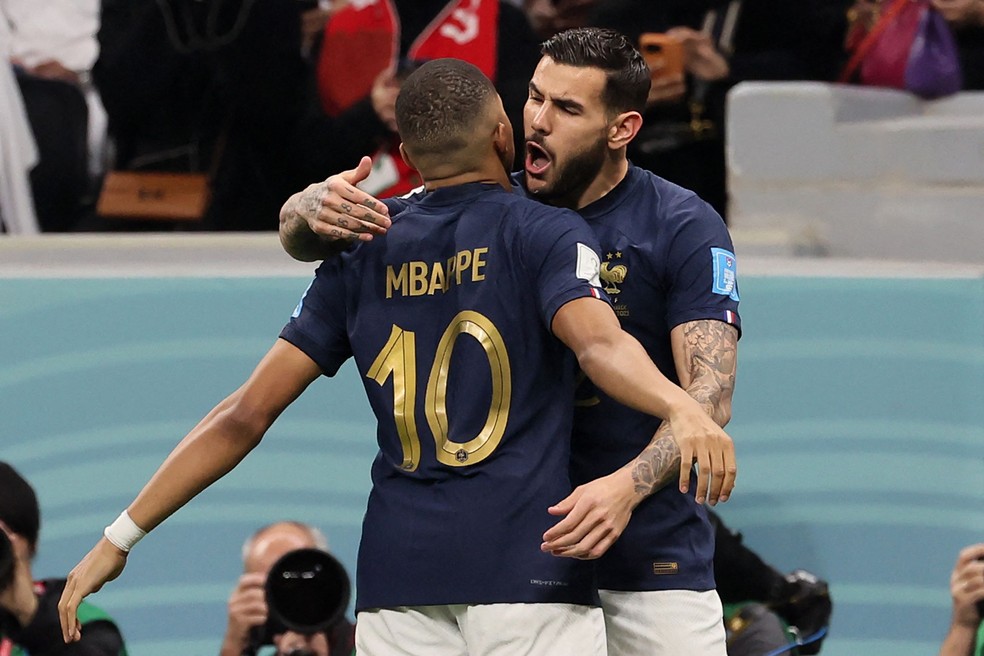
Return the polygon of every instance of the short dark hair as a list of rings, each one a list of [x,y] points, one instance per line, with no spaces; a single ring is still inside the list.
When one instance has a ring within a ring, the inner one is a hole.
[[[602,100],[607,108],[615,114],[632,110],[642,112],[645,107],[651,84],[650,70],[642,55],[622,33],[604,28],[588,27],[571,29],[558,33],[543,43],[541,47],[541,54],[549,57],[558,63],[578,67],[595,67],[605,72],[606,84],[602,94]]]
[[[40,527],[40,510],[37,498],[33,488],[12,466],[5,462],[0,462],[0,519],[11,531],[27,540],[33,554],[36,550]]]
[[[428,61],[408,76],[402,85],[395,107],[398,130],[405,145],[415,156],[442,152],[447,153],[464,148],[471,142],[470,130],[485,113],[487,105],[497,93],[491,81],[476,66],[457,59],[446,58]]]

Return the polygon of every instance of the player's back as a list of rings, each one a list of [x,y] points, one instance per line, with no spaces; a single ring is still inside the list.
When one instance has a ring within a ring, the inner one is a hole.
[[[377,419],[380,452],[373,466],[373,483],[360,550],[358,607],[468,603],[556,601],[588,603],[592,597],[588,571],[580,564],[540,553],[541,534],[556,521],[545,509],[570,493],[568,470],[576,360],[547,329],[557,309],[572,299],[599,294],[586,275],[578,277],[578,258],[595,259],[592,234],[576,214],[540,205],[495,186],[475,183],[436,190],[397,217],[387,235],[360,246],[337,262],[323,264],[335,272],[318,273],[336,281],[328,293],[344,296],[344,328]],[[337,297],[324,303],[324,308],[341,306]]]

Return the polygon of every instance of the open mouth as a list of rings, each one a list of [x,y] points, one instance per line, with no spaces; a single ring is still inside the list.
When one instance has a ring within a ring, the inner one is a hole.
[[[550,166],[552,159],[549,153],[540,145],[532,141],[527,141],[526,146],[525,170],[530,174],[536,176],[543,175]]]

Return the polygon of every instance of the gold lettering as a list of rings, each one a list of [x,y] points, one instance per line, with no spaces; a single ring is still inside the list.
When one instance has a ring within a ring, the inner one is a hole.
[[[393,290],[400,289],[400,295],[405,296],[407,292],[407,264],[405,263],[400,267],[399,274],[395,273],[393,266],[387,266],[386,279],[386,299],[392,298]]]
[[[446,291],[444,273],[441,262],[439,261],[434,263],[430,278],[430,285],[428,291],[428,295],[432,295],[437,291]]]
[[[461,284],[461,275],[471,264],[472,256],[471,251],[459,251],[456,256],[456,267],[455,276],[456,284]]]
[[[453,280],[456,270],[456,257],[453,256],[447,260],[446,271],[446,289],[450,289],[453,284]]]
[[[417,296],[425,294],[428,286],[427,273],[428,267],[426,263],[421,261],[411,261],[409,273],[409,296]]]
[[[463,274],[472,281],[482,281],[486,279],[485,269],[487,262],[488,246],[471,250],[463,250],[443,262],[437,261],[431,264],[421,261],[412,261],[402,264],[397,272],[393,265],[386,265],[386,298],[390,299],[397,293],[402,296],[434,295],[437,291],[446,292],[455,285],[461,285]]]
[[[474,253],[472,269],[472,281],[480,281],[485,279],[485,275],[479,272],[486,265],[486,261],[482,259],[483,255],[488,253],[488,248],[486,247],[474,249]]]

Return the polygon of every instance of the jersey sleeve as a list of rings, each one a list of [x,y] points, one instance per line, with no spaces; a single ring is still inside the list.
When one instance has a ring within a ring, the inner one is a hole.
[[[543,206],[538,208],[522,229],[523,235],[525,266],[532,274],[542,318],[547,328],[551,327],[554,315],[566,302],[584,297],[593,297],[609,302],[601,287],[599,247],[595,236],[582,217],[569,210],[559,210]]]
[[[691,196],[681,202],[674,212],[679,219],[673,223],[675,230],[666,243],[663,278],[668,288],[668,320],[670,328],[691,321],[711,319],[723,321],[736,327],[740,335],[741,325],[738,312],[739,292],[737,273],[737,260],[731,238],[723,220],[711,207],[697,196]]]
[[[344,256],[325,261],[320,265],[313,280],[298,303],[290,319],[280,333],[280,337],[294,345],[317,363],[326,376],[333,376],[347,359],[353,355],[347,332],[346,292],[343,275]]]

